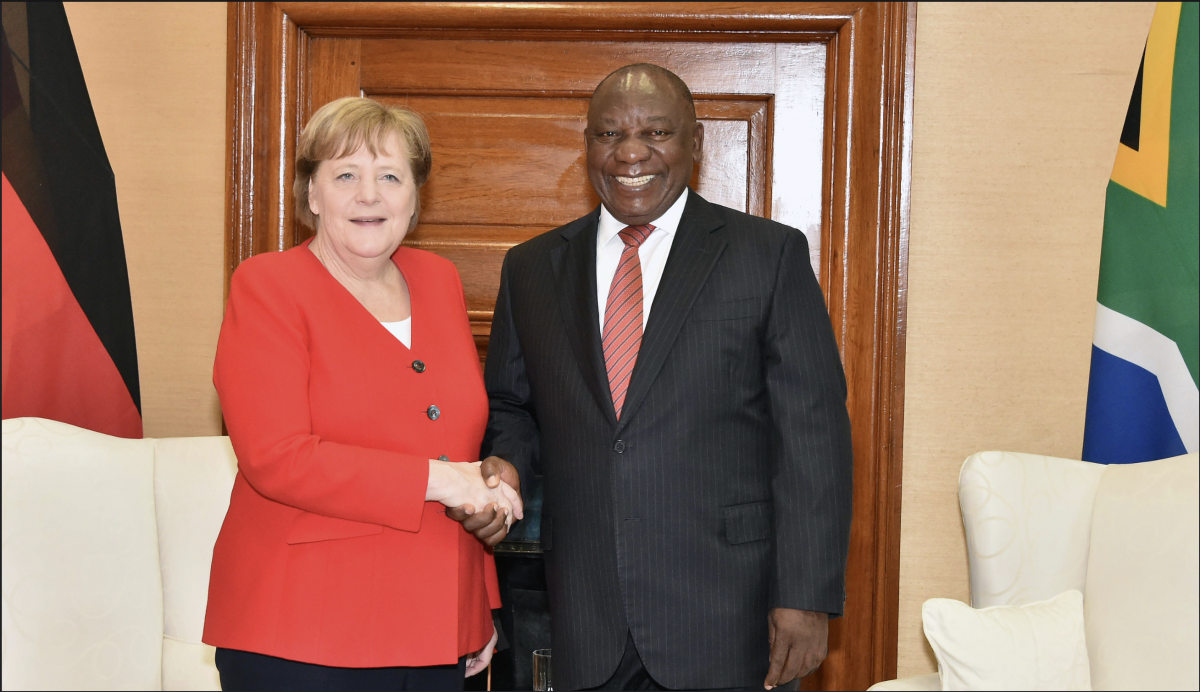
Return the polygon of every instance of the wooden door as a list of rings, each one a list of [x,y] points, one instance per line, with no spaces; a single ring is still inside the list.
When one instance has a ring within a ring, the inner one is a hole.
[[[421,223],[404,243],[449,257],[459,268],[481,357],[485,354],[503,254],[512,246],[587,214],[600,203],[586,177],[583,132],[591,90],[611,71],[634,62],[653,62],[679,73],[695,93],[698,115],[707,129],[703,159],[691,183],[704,198],[748,213],[775,218],[807,231],[819,272],[826,46],[812,43],[795,44],[530,40],[461,40],[414,37],[369,39],[317,38],[309,42],[308,64],[315,66],[301,83],[311,96],[303,99],[305,121],[318,107],[338,97],[360,94],[419,112],[427,123],[433,146],[433,170],[422,192]]]
[[[796,6],[735,9],[684,3],[654,6],[654,14],[626,4],[532,7],[383,4],[233,3],[230,12],[231,87],[230,270],[251,253],[289,248],[309,234],[292,222],[291,167],[297,130],[319,106],[342,96],[363,95],[418,111],[428,126],[433,146],[433,171],[422,193],[421,223],[404,242],[449,257],[460,269],[477,346],[484,357],[504,253],[514,245],[586,214],[599,203],[586,177],[583,133],[589,93],[606,74],[629,63],[651,62],[673,70],[689,84],[706,131],[703,159],[691,183],[708,200],[790,224],[807,234],[813,263],[829,306],[846,365],[855,450],[855,503],[846,617],[833,623],[830,658],[805,687],[860,688],[894,675],[898,550],[900,391],[903,347],[904,131],[905,65],[911,58],[912,8],[901,5],[826,4],[798,14]]]

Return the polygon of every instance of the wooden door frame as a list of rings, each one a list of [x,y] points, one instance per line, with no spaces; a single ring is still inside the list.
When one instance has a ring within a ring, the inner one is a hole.
[[[830,203],[823,214],[821,279],[851,385],[849,404],[854,427],[856,519],[852,528],[850,567],[870,575],[865,581],[848,574],[847,614],[831,628],[831,655],[820,672],[806,680],[805,688],[859,688],[896,676],[907,275],[916,2],[727,3],[593,3],[503,6],[499,4],[230,2],[228,12],[226,204],[226,293],[232,272],[241,261],[260,252],[289,249],[295,242],[290,189],[295,143],[307,105],[302,80],[311,37],[421,37],[568,40],[652,40],[766,42],[822,41],[828,45],[824,184]]]

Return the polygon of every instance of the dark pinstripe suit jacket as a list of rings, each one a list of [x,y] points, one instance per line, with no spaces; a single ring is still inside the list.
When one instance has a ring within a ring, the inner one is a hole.
[[[841,614],[851,514],[852,458],[844,376],[824,301],[811,269],[806,237],[795,229],[709,203],[692,192],[688,200],[652,307],[620,422],[615,417],[602,356],[596,299],[595,246],[599,211],[511,249],[505,259],[486,366],[491,415],[483,450],[516,464],[526,489],[541,475],[545,496],[541,533],[550,595],[556,689],[599,686],[615,671],[630,631],[648,671],[663,686],[692,689],[760,685],[768,667],[767,612],[777,606]]]

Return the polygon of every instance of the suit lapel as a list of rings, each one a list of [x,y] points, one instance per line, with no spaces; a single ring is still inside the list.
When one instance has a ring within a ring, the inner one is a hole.
[[[596,280],[596,242],[599,214],[598,207],[593,213],[566,228],[561,233],[565,241],[551,251],[551,261],[557,283],[557,300],[567,334],[586,384],[613,425],[617,423],[604,365],[598,316]]]
[[[728,242],[724,234],[716,232],[725,222],[711,209],[712,205],[691,190],[654,300],[625,402],[618,432],[627,424],[648,392],[663,365],[691,307]],[[593,296],[593,311],[596,304]]]

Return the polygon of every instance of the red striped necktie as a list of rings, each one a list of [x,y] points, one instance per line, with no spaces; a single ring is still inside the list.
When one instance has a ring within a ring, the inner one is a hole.
[[[602,340],[606,367],[615,411],[619,420],[621,414],[632,372],[639,352],[643,331],[643,302],[641,266],[638,251],[640,246],[656,228],[651,225],[625,227],[619,234],[625,246],[611,284],[606,305],[604,329]]]

